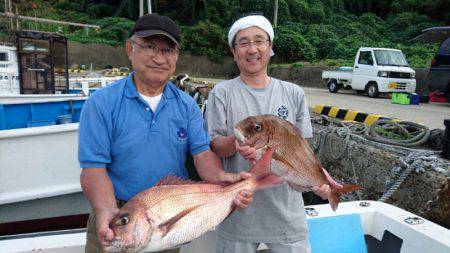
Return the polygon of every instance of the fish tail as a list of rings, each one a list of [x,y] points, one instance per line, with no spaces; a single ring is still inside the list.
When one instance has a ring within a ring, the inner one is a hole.
[[[337,209],[339,201],[339,197],[341,194],[345,194],[350,192],[356,190],[362,189],[363,188],[357,185],[348,184],[344,184],[342,188],[340,188],[332,187],[331,191],[331,195],[329,199],[329,202],[334,212]]]
[[[275,148],[273,147],[269,149],[263,154],[263,155],[250,170],[249,173],[253,175],[256,179],[257,180],[256,185],[256,190],[273,187],[283,183],[284,180],[282,178],[272,175],[270,175],[270,164],[272,157],[273,153],[275,152]]]

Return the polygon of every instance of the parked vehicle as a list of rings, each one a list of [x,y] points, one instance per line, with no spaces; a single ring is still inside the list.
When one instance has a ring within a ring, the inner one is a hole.
[[[420,35],[413,39],[416,40],[426,42],[441,43],[441,44],[433,59],[432,58],[430,69],[426,81],[428,87],[430,92],[442,93],[446,97],[448,102],[450,102],[450,26],[445,27],[434,27],[423,30],[421,35]]]
[[[330,92],[335,94],[340,88],[353,89],[360,93],[366,93],[369,97],[374,98],[378,97],[380,93],[395,92],[403,92],[414,93],[416,88],[415,72],[408,64],[401,50],[385,48],[360,48],[356,55],[353,68],[343,67],[339,70],[335,71],[323,71],[321,78],[328,81],[327,85]]]

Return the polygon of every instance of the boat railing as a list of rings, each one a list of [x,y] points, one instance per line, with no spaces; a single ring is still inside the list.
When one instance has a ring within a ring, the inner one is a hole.
[[[84,95],[89,95],[89,89],[92,89],[105,87],[114,82],[123,78],[123,76],[117,76],[113,77],[83,77],[69,78],[69,89],[72,90],[81,89]]]

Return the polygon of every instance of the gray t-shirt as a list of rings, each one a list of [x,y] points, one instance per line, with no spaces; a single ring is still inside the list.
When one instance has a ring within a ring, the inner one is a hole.
[[[212,140],[218,136],[228,136],[234,134],[234,125],[249,116],[268,114],[276,115],[285,119],[296,125],[300,130],[304,138],[312,138],[312,130],[308,108],[304,92],[300,87],[294,84],[273,78],[265,88],[259,89],[253,88],[243,83],[241,79],[237,78],[217,84],[210,93],[206,110],[205,121],[207,128]],[[226,239],[250,242],[287,243],[307,239],[307,226],[303,200],[301,194],[292,189],[285,183],[277,187],[261,190],[255,193],[253,201],[247,209],[234,211],[218,228],[218,234]],[[251,164],[238,154],[221,159],[225,171],[234,173],[250,170]]]

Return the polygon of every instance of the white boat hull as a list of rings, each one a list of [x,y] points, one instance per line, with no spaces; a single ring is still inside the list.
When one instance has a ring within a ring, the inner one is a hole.
[[[83,197],[79,180],[80,170],[77,158],[77,145],[78,123],[40,127],[13,129],[0,131],[0,223],[20,221],[89,213],[90,209],[88,202]]]
[[[361,201],[340,203],[338,210],[334,213],[328,205],[319,205],[307,206],[313,208],[318,216],[308,216],[308,220],[342,216],[349,214],[359,214],[363,231],[366,236],[369,235],[381,241],[384,231],[389,231],[402,240],[400,253],[421,253],[426,252],[441,253],[450,252],[450,231],[447,229],[424,219],[421,219],[423,223],[415,225],[407,224],[404,220],[409,217],[420,218],[409,212],[385,203],[373,201],[364,201],[369,204],[366,208],[360,205]],[[36,234],[22,238],[18,237],[12,238],[0,238],[0,252],[9,253],[30,253],[38,251],[43,253],[58,252],[64,253],[69,252],[84,252],[85,233],[82,229],[75,231],[65,231],[58,234]],[[215,231],[211,231],[206,234],[181,248],[181,253],[210,252],[215,252],[215,247],[216,235]],[[265,249],[264,244],[259,249]],[[372,253],[369,249],[368,253]]]

